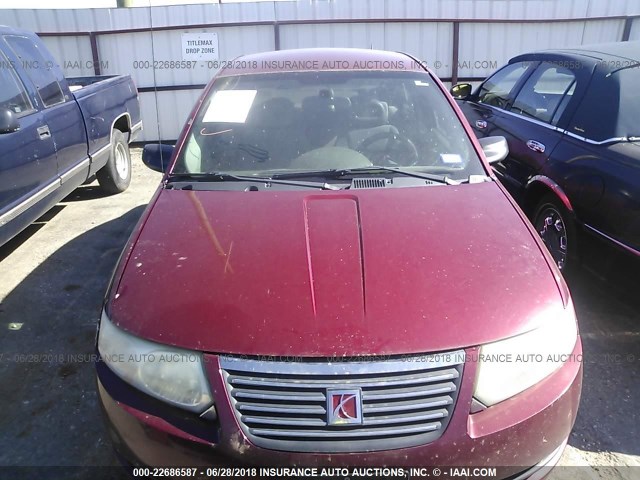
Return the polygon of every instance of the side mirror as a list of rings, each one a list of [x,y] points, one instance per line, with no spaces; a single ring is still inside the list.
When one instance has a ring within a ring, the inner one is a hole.
[[[13,111],[6,109],[0,109],[0,134],[2,134],[14,132],[20,129],[20,124]]]
[[[509,150],[507,140],[501,136],[494,136],[490,137],[479,138],[479,142],[487,159],[490,164],[502,161],[508,156]]]
[[[455,85],[451,88],[450,92],[454,99],[465,100],[471,96],[472,92],[472,85],[468,83],[461,83]]]
[[[169,165],[174,149],[174,145],[152,144],[144,145],[142,156],[143,163],[152,170],[164,173]]]

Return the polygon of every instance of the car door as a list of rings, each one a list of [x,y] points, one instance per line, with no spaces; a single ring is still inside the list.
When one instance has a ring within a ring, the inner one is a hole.
[[[637,119],[640,112],[640,96],[636,93],[640,82],[640,70],[632,64],[630,68],[606,69],[604,63],[597,67],[584,97],[580,102],[567,127],[567,134],[556,150],[548,167],[549,173],[566,193],[574,209],[578,222],[585,225],[587,229],[635,253],[640,252],[640,124]]]
[[[16,71],[14,61],[10,59],[0,49],[0,61],[3,65],[0,69],[0,109],[11,111],[18,121],[19,126],[17,130],[0,134],[0,228],[24,212],[59,186],[59,180],[57,174],[56,154],[53,140],[47,129],[42,112],[38,109],[36,100],[25,87]]]
[[[472,96],[466,100],[458,100],[458,103],[478,138],[495,135],[494,128],[495,115],[502,109],[508,106],[512,100],[515,93],[537,65],[537,62],[522,61],[508,64],[486,79]]]
[[[25,69],[27,75],[34,85],[38,93],[40,101],[44,109],[45,122],[54,140],[56,147],[58,173],[61,177],[63,182],[75,172],[75,167],[79,165],[89,166],[86,131],[79,107],[74,99],[68,92],[64,78],[54,60],[44,48],[39,39],[17,35],[7,35],[4,39],[23,65],[30,65],[34,67]]]
[[[542,61],[529,76],[516,94],[515,98],[493,118],[494,134],[505,136],[509,145],[509,156],[504,160],[492,165],[504,185],[516,199],[521,199],[528,182],[532,177],[539,173],[564,135],[564,130],[559,125],[565,110],[571,101],[576,90],[579,75],[559,62],[553,61]]]
[[[555,164],[553,169],[559,185],[566,193],[574,209],[577,219],[590,231],[636,254],[640,253],[640,142],[621,141],[601,144],[589,142],[579,138],[569,137],[560,144],[553,158],[560,157],[564,160]]]

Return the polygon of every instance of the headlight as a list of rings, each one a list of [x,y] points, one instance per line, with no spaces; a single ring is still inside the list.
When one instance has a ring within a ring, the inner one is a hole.
[[[202,354],[152,342],[138,338],[116,327],[103,311],[99,333],[98,348],[103,361],[121,378],[140,390],[152,396],[174,405],[200,414],[213,403],[209,386],[204,373]]]
[[[575,315],[572,304],[570,302],[566,309],[560,309],[547,317],[541,326],[529,332],[504,340],[484,345],[480,349],[478,359],[478,369],[474,397],[487,406],[493,405],[517,394],[533,386],[562,366],[573,351],[577,340],[577,329]]]

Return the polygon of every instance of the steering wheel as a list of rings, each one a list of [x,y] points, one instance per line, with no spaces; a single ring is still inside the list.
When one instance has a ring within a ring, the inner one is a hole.
[[[483,96],[482,103],[483,103],[503,109],[505,109],[507,105],[508,101],[504,93],[502,97],[499,93],[488,93]]]
[[[371,98],[364,106],[364,112],[359,112],[355,117],[355,121],[359,124],[363,126],[373,127],[388,124],[388,108],[380,101]]]
[[[356,150],[366,156],[374,165],[393,166],[412,166],[417,164],[420,158],[418,151],[414,143],[407,137],[390,130],[377,133],[363,140],[356,148]],[[383,148],[376,148],[374,144],[386,140]]]

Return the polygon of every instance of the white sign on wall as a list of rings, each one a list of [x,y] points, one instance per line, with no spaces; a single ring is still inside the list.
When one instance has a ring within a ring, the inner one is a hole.
[[[202,60],[219,60],[218,38],[217,33],[183,33],[181,37],[182,45],[182,60],[193,60],[197,61]]]

